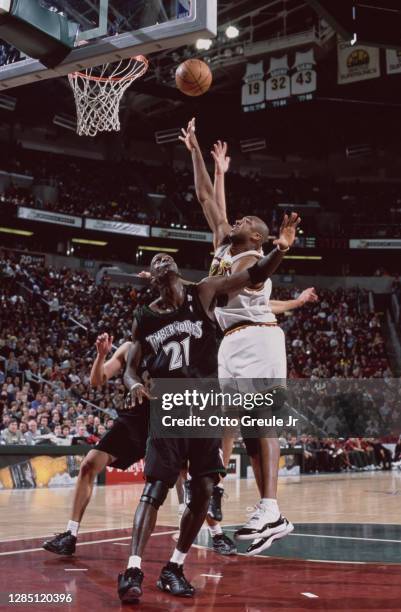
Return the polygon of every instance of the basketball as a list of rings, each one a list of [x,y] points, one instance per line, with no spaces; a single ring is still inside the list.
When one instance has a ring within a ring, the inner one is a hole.
[[[179,90],[186,95],[195,97],[203,95],[210,89],[213,78],[212,73],[208,65],[204,62],[198,59],[189,59],[179,65],[176,71],[176,84]]]

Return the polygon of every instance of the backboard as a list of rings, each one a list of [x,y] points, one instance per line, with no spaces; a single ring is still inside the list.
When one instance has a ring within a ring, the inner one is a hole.
[[[141,54],[146,55],[159,51],[194,43],[197,38],[214,37],[217,31],[217,0],[36,0],[50,10],[57,11],[67,16],[76,35],[75,49],[55,68],[47,68],[37,60],[25,58],[0,66],[0,91],[30,83],[66,75],[71,72]]]

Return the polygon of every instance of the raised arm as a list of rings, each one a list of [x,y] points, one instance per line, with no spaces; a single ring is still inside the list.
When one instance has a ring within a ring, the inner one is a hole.
[[[281,313],[292,311],[299,308],[303,306],[307,303],[316,303],[319,299],[313,287],[304,290],[296,299],[292,300],[287,300],[283,301],[277,300],[269,300],[269,306],[273,314],[283,314]]]
[[[225,187],[225,174],[228,172],[231,160],[227,155],[228,147],[227,143],[219,140],[214,146],[211,152],[213,158],[215,162],[215,169],[214,188],[216,203],[223,217],[228,223],[227,214],[227,209]]]
[[[99,335],[96,341],[97,354],[91,369],[90,378],[90,382],[91,386],[102,386],[106,381],[117,373],[121,367],[121,364],[119,359],[117,353],[121,352],[121,346],[116,352],[106,363],[105,361],[107,356],[112,349],[113,337],[109,337],[108,333],[104,333]]]
[[[296,213],[292,213],[290,217],[285,215],[280,231],[280,235],[278,239],[274,241],[276,248],[266,256],[256,261],[251,267],[234,273],[229,276],[221,276],[205,278],[198,286],[199,290],[199,296],[206,311],[210,311],[216,297],[220,295],[224,295],[236,293],[250,286],[256,286],[266,281],[277,269],[286,253],[295,240],[296,230],[301,220]]]
[[[216,198],[213,185],[206,167],[200,147],[196,137],[195,126],[195,119],[191,119],[186,130],[182,129],[183,135],[179,137],[185,144],[191,154],[194,168],[194,174],[195,188],[198,200],[201,205],[203,212],[214,237],[214,245],[216,249],[221,243],[231,230],[231,227],[217,205]]]
[[[151,399],[150,395],[144,385],[142,379],[138,373],[138,369],[142,358],[142,349],[141,344],[138,338],[138,324],[135,318],[132,329],[132,341],[131,346],[128,352],[126,367],[123,378],[125,386],[127,387],[131,396],[131,404],[133,405],[137,402],[141,405],[143,402],[143,398]]]

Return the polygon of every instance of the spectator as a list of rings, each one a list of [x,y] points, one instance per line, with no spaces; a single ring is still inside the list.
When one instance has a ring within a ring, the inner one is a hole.
[[[11,445],[14,444],[18,444],[22,445],[27,443],[22,432],[18,428],[18,420],[12,419],[9,423],[7,429],[3,430],[1,434],[1,440],[3,444]]]
[[[27,444],[32,445],[36,444],[41,438],[41,435],[36,420],[32,419],[31,419],[28,424],[28,430],[26,434],[25,435],[25,439]]]

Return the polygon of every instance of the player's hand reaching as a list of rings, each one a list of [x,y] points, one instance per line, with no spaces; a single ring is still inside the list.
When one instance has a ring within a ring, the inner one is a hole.
[[[105,359],[109,353],[112,349],[113,340],[114,340],[113,336],[110,336],[106,333],[102,333],[104,334],[99,335],[96,341],[96,349],[99,356]]]
[[[145,399],[152,400],[157,399],[152,396],[150,390],[145,387],[142,383],[137,383],[132,387],[127,396],[125,404],[127,409],[133,408],[137,404],[141,405]]]
[[[291,247],[295,240],[296,236],[296,232],[301,220],[297,213],[291,213],[291,215],[284,215],[284,217],[280,230],[279,238],[272,243],[282,251],[286,251]]]
[[[185,143],[185,144],[190,153],[199,146],[197,139],[196,134],[195,118],[192,118],[189,122],[186,130],[182,127],[182,136],[179,136],[179,140]]]
[[[229,170],[231,159],[228,155],[227,157],[228,146],[226,142],[221,143],[220,139],[218,142],[214,144],[214,149],[210,152],[215,162],[215,172],[220,175],[224,174]]]
[[[148,271],[142,271],[136,275],[140,278],[141,278],[145,279],[150,280],[151,276],[151,273]]]
[[[297,299],[301,307],[307,303],[315,303],[319,301],[319,297],[316,293],[315,288],[311,287],[313,288],[308,288],[301,292]]]

